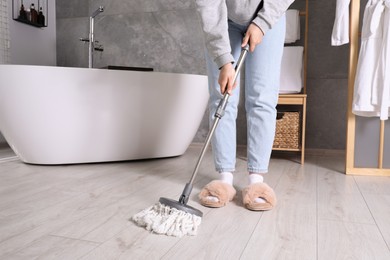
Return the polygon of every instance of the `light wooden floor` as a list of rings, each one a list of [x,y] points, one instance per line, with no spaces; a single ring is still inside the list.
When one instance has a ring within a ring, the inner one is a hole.
[[[176,158],[130,162],[59,166],[44,166],[28,165],[21,162],[8,150],[0,149],[0,259],[181,259],[291,259],[295,260],[332,259],[390,259],[390,177],[361,177],[347,176],[342,173],[344,156],[336,153],[308,155],[304,166],[285,158],[275,158],[271,160],[270,172],[265,181],[275,189],[279,202],[276,208],[268,212],[251,212],[242,207],[241,194],[229,205],[220,209],[210,209],[201,206],[196,198],[200,188],[215,177],[210,154],[206,155],[199,172],[189,205],[202,210],[204,214],[199,233],[196,237],[177,238],[151,234],[128,220],[132,215],[145,208],[156,203],[160,196],[177,199],[193,171],[201,146],[193,144],[184,155]],[[246,186],[246,164],[244,152],[239,150],[235,186],[239,190]]]

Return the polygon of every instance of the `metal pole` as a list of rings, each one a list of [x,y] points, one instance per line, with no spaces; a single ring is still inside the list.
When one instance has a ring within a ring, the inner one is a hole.
[[[193,183],[198,172],[199,168],[212,137],[218,124],[220,119],[223,117],[226,106],[229,98],[229,93],[225,92],[223,97],[220,102],[215,113],[215,117],[211,128],[208,134],[200,155],[190,180],[186,185],[178,201],[182,204],[187,204],[191,192],[193,187]],[[235,82],[238,76],[246,56],[249,50],[249,44],[242,49],[241,54],[237,62],[235,69],[235,73],[233,82]]]
[[[91,68],[93,67],[93,52],[94,34],[94,18],[92,17],[90,17],[90,26],[89,43],[89,62],[88,67]]]

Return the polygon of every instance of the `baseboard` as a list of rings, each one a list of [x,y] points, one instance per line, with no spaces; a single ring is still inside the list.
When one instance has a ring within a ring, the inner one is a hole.
[[[345,156],[345,150],[339,149],[325,149],[309,148],[305,148],[305,153],[306,155],[317,156]],[[271,153],[276,154],[283,153],[300,154],[300,152],[290,151],[274,151]],[[195,147],[203,146],[205,144],[197,142],[193,142],[190,146]],[[241,149],[246,148],[246,145],[237,145],[237,148],[243,150]]]
[[[337,149],[319,149],[311,148],[307,148],[306,147],[305,152],[307,155],[320,156],[345,156],[345,150]]]

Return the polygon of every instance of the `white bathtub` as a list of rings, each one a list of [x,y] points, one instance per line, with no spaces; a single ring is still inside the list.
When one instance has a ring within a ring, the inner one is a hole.
[[[199,75],[94,69],[17,65],[0,65],[0,130],[8,143],[23,162],[35,164],[60,164],[102,162],[178,156],[185,152],[196,133],[206,109],[208,99],[207,76]]]

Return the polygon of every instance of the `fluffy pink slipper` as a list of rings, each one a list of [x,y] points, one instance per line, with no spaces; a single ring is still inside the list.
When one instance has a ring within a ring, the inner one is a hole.
[[[272,188],[270,187],[265,183],[256,183],[248,186],[242,191],[243,201],[244,206],[248,209],[250,210],[259,211],[269,210],[273,208],[276,204],[277,203],[276,196]],[[264,203],[256,202],[256,198],[261,198],[266,201]]]
[[[207,184],[201,191],[199,195],[200,202],[203,206],[216,208],[224,206],[230,201],[232,200],[236,193],[236,191],[233,186],[230,185],[219,180],[214,180]],[[209,196],[218,197],[218,201],[214,201],[207,198]]]

